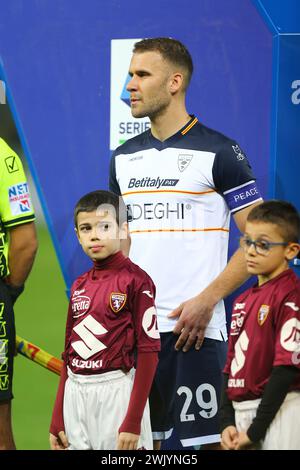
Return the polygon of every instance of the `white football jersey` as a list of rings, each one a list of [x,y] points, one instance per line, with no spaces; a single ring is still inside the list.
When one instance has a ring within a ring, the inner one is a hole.
[[[150,130],[126,142],[115,151],[111,161],[110,190],[122,196],[128,209],[131,240],[130,258],[150,275],[156,285],[157,292],[156,301],[159,328],[161,332],[172,331],[177,320],[171,320],[166,316],[182,302],[198,294],[217,277],[227,264],[230,213],[252,204],[261,198],[257,189],[249,163],[237,143],[199,123],[197,118],[192,117],[189,123],[175,135],[162,142],[153,137]],[[227,338],[224,303],[222,301],[217,304],[206,332],[206,337],[223,340]]]

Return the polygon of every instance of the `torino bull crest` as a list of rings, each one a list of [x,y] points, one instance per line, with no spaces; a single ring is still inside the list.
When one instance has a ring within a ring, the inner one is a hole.
[[[126,298],[127,298],[126,294],[122,293],[111,293],[110,298],[110,305],[112,310],[116,313],[118,313],[124,306],[126,302]]]

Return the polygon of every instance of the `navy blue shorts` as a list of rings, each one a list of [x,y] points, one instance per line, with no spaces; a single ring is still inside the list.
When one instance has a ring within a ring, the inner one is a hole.
[[[8,289],[0,278],[0,402],[1,402],[13,399],[12,390],[13,366],[13,361],[15,353],[15,336],[16,338],[15,328],[14,313],[11,298]]]
[[[201,348],[198,352],[193,348],[184,353],[174,349],[178,336],[171,333],[161,333],[161,351],[159,357],[159,363],[150,395],[150,408],[153,437],[156,441],[169,438],[174,427],[183,447],[220,442],[220,438],[218,413],[222,380],[222,371],[225,365],[227,350],[227,342],[205,338]]]

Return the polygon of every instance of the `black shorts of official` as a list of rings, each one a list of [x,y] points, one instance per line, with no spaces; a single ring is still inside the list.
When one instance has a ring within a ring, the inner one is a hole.
[[[227,351],[227,342],[205,338],[201,350],[197,351],[192,347],[188,352],[175,351],[175,346],[178,336],[170,332],[161,334],[161,351],[159,355],[159,362],[150,395],[150,405],[151,423],[154,440],[164,440],[170,437],[174,427],[183,447],[220,442],[219,419],[219,409],[222,380]]]
[[[4,282],[0,279],[0,402],[11,400],[13,397],[12,390],[13,368],[13,363],[15,352],[15,346],[16,342],[15,339],[16,335],[15,330],[15,323],[13,307],[10,295],[7,287]]]

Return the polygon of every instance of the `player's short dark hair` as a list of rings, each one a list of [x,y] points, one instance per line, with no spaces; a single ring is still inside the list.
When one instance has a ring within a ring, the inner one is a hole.
[[[77,217],[80,212],[90,212],[95,211],[100,208],[104,206],[111,206],[114,208],[114,212],[118,226],[127,221],[126,207],[121,196],[119,196],[110,191],[104,190],[97,190],[87,194],[82,197],[77,203],[74,210],[74,223],[77,228]]]
[[[175,39],[166,37],[159,37],[157,38],[150,38],[144,39],[134,44],[133,53],[141,53],[145,52],[154,51],[159,52],[163,58],[171,63],[181,67],[185,69],[187,73],[185,78],[186,78],[185,88],[187,88],[191,78],[193,71],[193,63],[192,58],[189,52],[185,46],[179,41]]]
[[[253,208],[248,215],[247,221],[252,222],[259,221],[276,225],[279,229],[285,242],[294,242],[298,243],[300,239],[300,217],[296,208],[289,202],[281,200],[269,200],[258,205]]]

